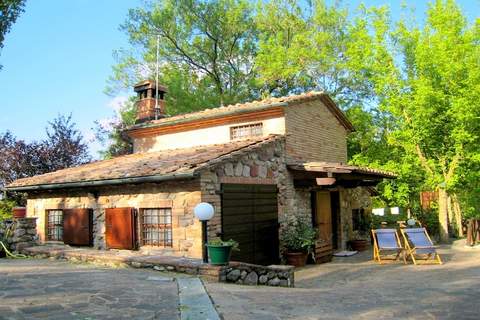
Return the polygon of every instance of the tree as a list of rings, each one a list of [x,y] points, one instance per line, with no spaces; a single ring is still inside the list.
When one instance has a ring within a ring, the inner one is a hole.
[[[46,128],[46,132],[47,138],[42,142],[42,146],[45,151],[44,156],[44,167],[42,170],[49,172],[79,165],[90,161],[90,156],[88,153],[88,146],[83,140],[83,136],[72,121],[72,116],[71,114],[67,116],[60,115],[49,123],[49,127]]]
[[[449,201],[459,201],[455,193],[462,180],[459,174],[462,170],[467,177],[475,173],[469,170],[478,159],[480,102],[480,62],[479,29],[478,25],[469,26],[463,14],[453,0],[437,0],[428,8],[426,24],[421,28],[406,21],[401,21],[396,29],[391,34],[396,43],[401,64],[391,65],[391,73],[376,80],[376,87],[381,103],[381,108],[391,113],[397,122],[397,128],[390,133],[390,143],[402,148],[408,156],[414,156],[426,175],[425,185],[439,190],[439,211],[440,233],[442,240],[448,239],[448,221]]]
[[[157,2],[152,6],[130,10],[128,18],[122,28],[129,36],[132,46],[142,51],[140,58],[129,52],[119,55],[119,64],[114,67],[114,74],[110,82],[111,86],[119,83],[123,86],[130,86],[135,82],[144,79],[145,73],[150,76],[154,75],[154,64],[156,56],[156,37],[160,37],[159,46],[160,61],[162,68],[162,82],[169,86],[171,82],[177,85],[189,84],[189,101],[198,101],[194,108],[207,107],[198,103],[205,100],[201,97],[206,94],[208,102],[217,105],[236,102],[251,97],[254,84],[253,59],[256,48],[256,34],[252,17],[253,11],[249,2],[241,0],[218,0],[212,1],[190,0],[165,0]],[[169,93],[170,100],[181,98],[186,93],[174,90]],[[175,104],[169,110],[174,112]]]
[[[111,119],[102,122],[96,121],[94,130],[96,138],[102,145],[106,146],[106,150],[100,153],[104,159],[109,159],[118,156],[133,153],[133,146],[130,140],[125,135],[123,131],[125,128],[135,123],[136,113],[135,103],[136,99],[132,96],[125,104],[120,107],[117,114]]]
[[[2,0],[0,3],[0,50],[3,48],[4,44],[5,35],[10,31],[11,27],[15,22],[18,17],[24,10],[25,0]],[[2,67],[0,64],[0,69]]]
[[[90,161],[90,157],[88,153],[88,145],[83,141],[83,137],[76,127],[70,116],[64,116],[60,115],[50,123],[46,130],[47,138],[41,141],[34,141],[29,143],[16,138],[8,131],[0,136],[0,187],[3,187],[13,181],[18,179],[46,173],[57,170],[79,165]],[[20,203],[24,200],[21,194],[11,193],[10,197]]]

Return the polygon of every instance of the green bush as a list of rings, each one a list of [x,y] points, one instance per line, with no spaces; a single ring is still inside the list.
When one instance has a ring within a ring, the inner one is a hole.
[[[12,217],[12,209],[17,205],[16,201],[8,199],[3,199],[5,200],[0,200],[0,221],[2,221],[6,219],[11,219]]]
[[[297,217],[296,221],[290,221],[282,233],[282,241],[286,249],[290,252],[310,252],[312,248],[315,244],[316,236],[316,230],[312,227],[311,222],[307,219],[303,217]]]
[[[426,228],[430,236],[437,237],[439,234],[440,227],[439,225],[438,214],[438,210],[434,205],[431,209],[422,211],[417,211],[419,212],[414,213],[414,218],[416,218],[421,224],[423,226]]]

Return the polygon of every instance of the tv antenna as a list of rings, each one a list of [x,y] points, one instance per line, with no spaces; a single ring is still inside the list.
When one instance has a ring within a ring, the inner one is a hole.
[[[160,36],[158,33],[156,36],[156,75],[155,102],[155,120],[158,120],[159,114],[160,112],[158,104],[159,94],[159,52]]]

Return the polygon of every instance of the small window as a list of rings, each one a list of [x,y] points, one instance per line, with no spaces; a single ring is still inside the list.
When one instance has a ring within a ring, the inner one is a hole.
[[[63,241],[63,211],[61,210],[47,210],[47,240],[52,241]]]
[[[247,138],[251,137],[262,136],[263,134],[263,123],[255,123],[251,124],[238,126],[234,126],[230,128],[231,140],[234,140]]]
[[[141,209],[142,238],[142,245],[158,246],[165,247],[172,247],[172,212],[171,208],[150,208],[148,209]]]

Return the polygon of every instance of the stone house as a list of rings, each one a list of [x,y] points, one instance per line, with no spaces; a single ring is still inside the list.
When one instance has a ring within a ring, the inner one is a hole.
[[[215,207],[215,215],[208,223],[208,236],[238,240],[241,249],[233,258],[240,261],[262,264],[278,263],[281,249],[280,236],[283,228],[288,227],[289,220],[303,215],[318,228],[322,252],[332,253],[335,249],[344,249],[355,228],[356,217],[369,209],[372,187],[385,178],[393,178],[390,173],[347,165],[347,135],[355,129],[344,114],[325,93],[315,92],[208,109],[199,112],[167,117],[164,97],[167,90],[163,87],[155,88],[155,82],[146,81],[134,86],[139,98],[136,124],[125,131],[135,147],[133,154],[87,164],[46,174],[18,180],[7,186],[8,190],[28,193],[27,217],[37,217],[37,231],[41,242],[91,246],[100,249],[134,249],[170,255],[202,258],[202,224],[194,218],[193,209],[199,202],[209,202]]]

